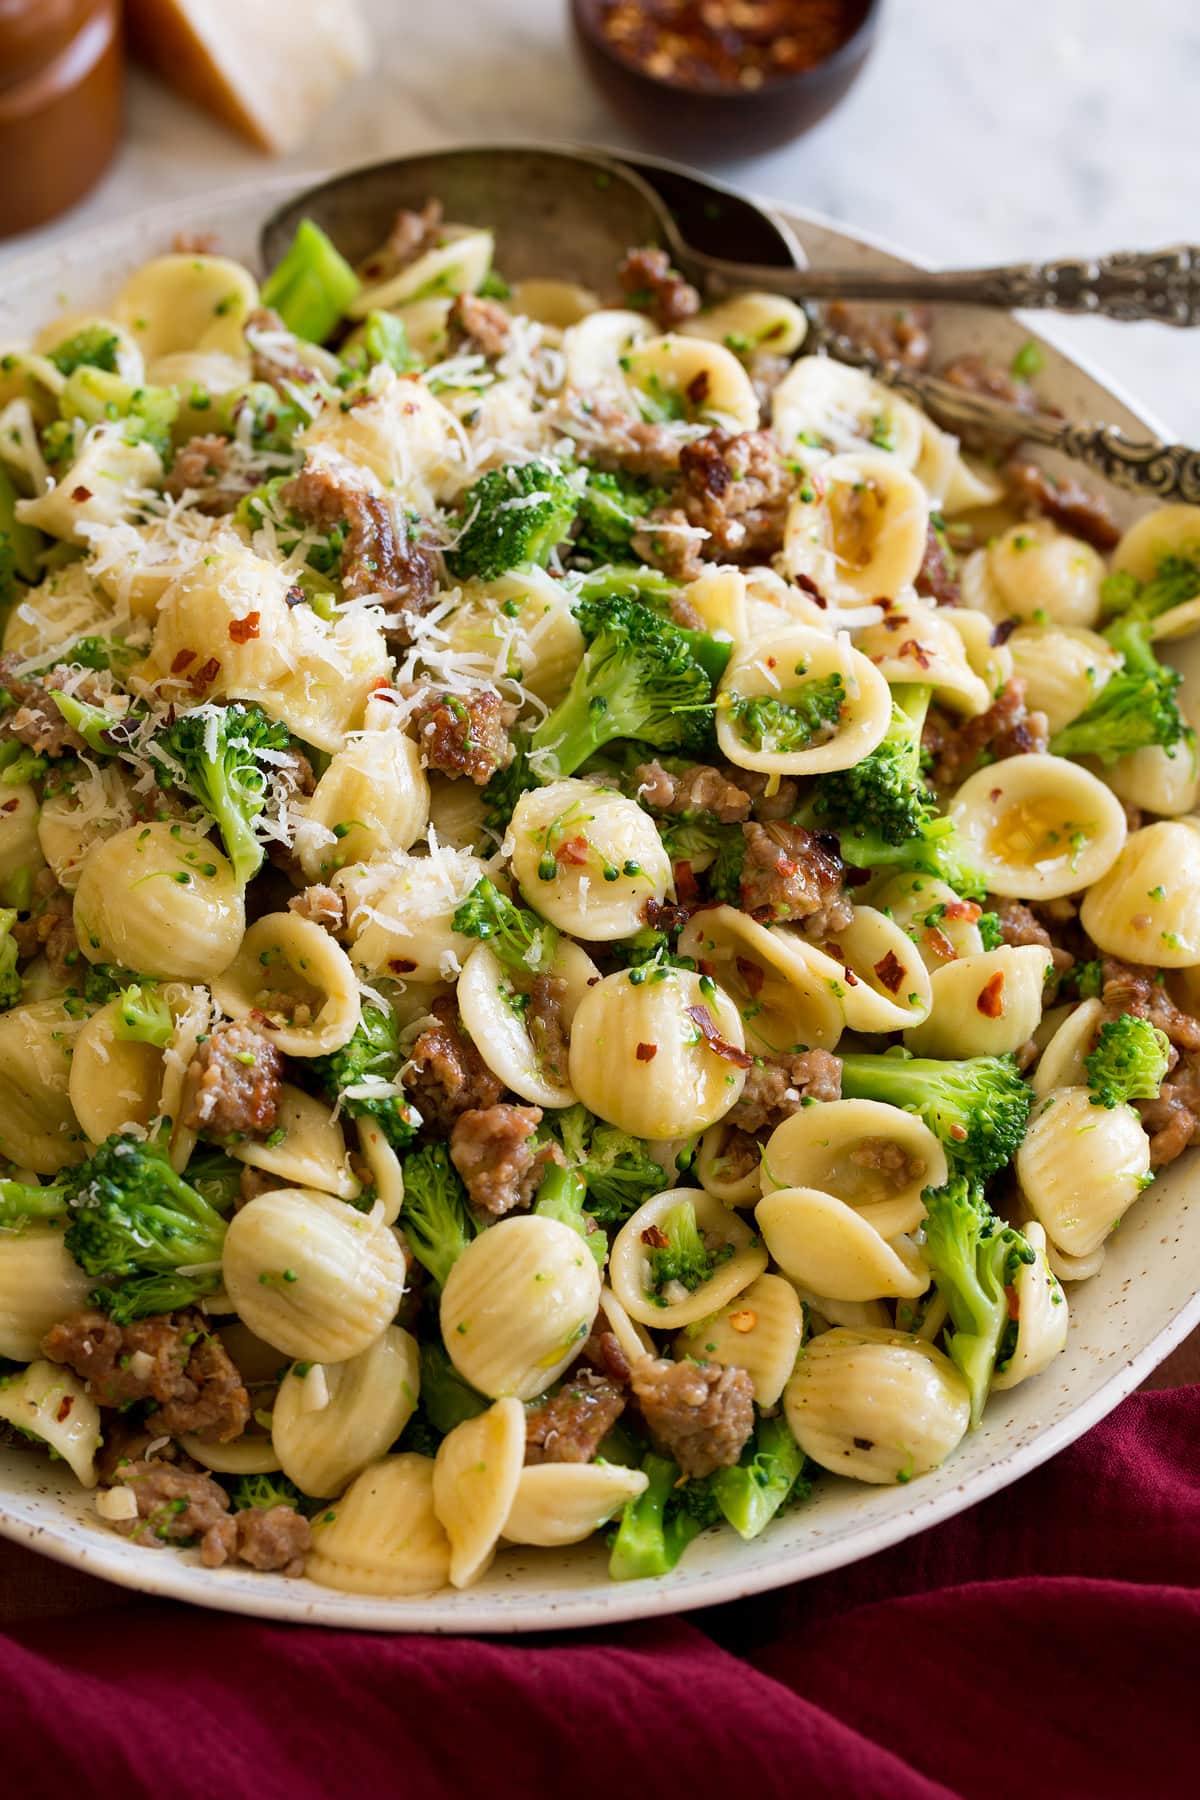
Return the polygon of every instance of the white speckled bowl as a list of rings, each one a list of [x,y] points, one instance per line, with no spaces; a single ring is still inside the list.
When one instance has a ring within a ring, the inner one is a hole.
[[[1070,1292],[1071,1329],[1066,1351],[1044,1376],[992,1399],[983,1424],[938,1471],[907,1487],[872,1488],[826,1477],[812,1498],[750,1546],[726,1532],[708,1532],[691,1547],[678,1571],[663,1581],[619,1585],[608,1582],[600,1545],[567,1552],[506,1549],[479,1587],[417,1600],[376,1600],[233,1568],[207,1572],[194,1553],[132,1546],[95,1518],[89,1499],[37,1455],[0,1449],[0,1533],[126,1587],[246,1614],[356,1628],[491,1633],[593,1625],[710,1605],[779,1586],[858,1560],[948,1518],[1032,1470],[1105,1416],[1200,1322],[1200,1223],[1189,1159],[1172,1169],[1122,1223],[1098,1278]],[[167,247],[173,232],[215,230],[225,251],[253,262],[257,223],[297,182],[288,179],[194,205],[165,207],[5,268],[0,296],[0,346],[29,333],[63,307],[101,300],[135,264]],[[1099,379],[1048,344],[1041,390],[1068,415],[1106,419],[1136,432],[1160,429]],[[938,333],[940,352],[983,347],[1006,363],[1031,330],[1011,317],[948,311]],[[904,260],[800,211],[787,214],[813,262],[859,260],[884,265]],[[1124,496],[1113,496],[1127,515],[1135,510]]]

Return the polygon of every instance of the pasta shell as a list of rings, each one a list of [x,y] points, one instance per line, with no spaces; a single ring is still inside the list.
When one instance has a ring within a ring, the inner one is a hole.
[[[649,1483],[644,1471],[607,1463],[575,1464],[551,1462],[522,1469],[502,1534],[509,1543],[546,1547],[560,1547],[582,1542],[608,1523],[628,1502],[637,1498]]]
[[[425,829],[429,814],[429,788],[415,743],[396,727],[362,732],[334,755],[297,821],[294,849],[309,882],[325,882],[339,868],[407,849]]]
[[[752,1052],[784,1055],[798,1047],[833,1049],[844,1027],[843,999],[845,990],[843,971],[802,938],[755,922],[745,913],[726,904],[693,913],[680,935],[679,950],[710,975],[737,1008],[747,1045]]]
[[[473,854],[440,848],[434,855],[397,855],[386,861],[342,870],[333,882],[346,901],[352,965],[368,975],[384,975],[420,983],[456,978],[476,942],[453,930],[454,912],[488,870]]]
[[[865,1213],[886,1238],[917,1229],[925,1215],[923,1189],[942,1186],[948,1176],[945,1149],[927,1125],[914,1114],[878,1101],[847,1099],[804,1108],[778,1125],[764,1147],[760,1173],[762,1195],[790,1188],[816,1188]],[[887,1229],[880,1223],[887,1207]]]
[[[113,319],[128,329],[146,362],[180,351],[218,350],[236,356],[244,353],[244,327],[249,314],[258,304],[258,287],[247,269],[228,258],[179,252],[144,263],[126,282],[113,304]]]
[[[1082,925],[1102,952],[1129,961],[1164,968],[1178,968],[1200,963],[1200,830],[1181,820],[1158,821],[1130,834],[1121,851],[1085,894],[1079,911]]]
[[[16,1006],[0,1015],[0,1152],[10,1163],[41,1175],[56,1175],[64,1164],[81,1161],[86,1151],[83,1134],[71,1105],[69,1091],[72,1048],[89,1014],[54,998]]]
[[[360,1354],[344,1362],[325,1366],[326,1404],[317,1410],[306,1410],[299,1364],[282,1380],[273,1413],[272,1442],[283,1472],[306,1494],[323,1497],[340,1494],[365,1468],[379,1459],[400,1436],[416,1408],[420,1382],[418,1345],[408,1332],[390,1325]]]
[[[50,1225],[32,1225],[21,1231],[0,1232],[0,1357],[26,1362],[38,1357],[42,1338],[57,1322],[83,1307],[94,1279],[87,1276],[66,1249],[62,1231]]]
[[[793,356],[800,347],[807,333],[808,318],[800,306],[780,295],[750,291],[736,294],[705,309],[682,324],[680,330],[684,335],[701,337],[722,344],[740,357],[752,356],[761,350],[777,356]]]
[[[723,755],[737,766],[776,775],[810,775],[854,766],[880,744],[891,721],[891,697],[886,682],[870,662],[843,640],[804,626],[792,626],[759,642],[736,649],[717,687],[716,733]],[[803,748],[775,748],[770,725],[757,727],[744,705],[757,699],[787,703],[789,697],[832,677],[842,679],[844,696],[840,716],[830,735]]]
[[[365,287],[347,306],[347,317],[365,319],[371,311],[384,310],[427,297],[475,293],[488,274],[494,251],[494,238],[491,231],[451,225],[446,227],[437,246],[420,255],[384,282]]]
[[[875,907],[854,906],[849,922],[838,930],[837,941],[826,940],[818,954],[829,984],[839,1001],[847,1028],[872,1034],[918,1025],[929,1015],[933,1000],[930,976],[914,943],[900,924]],[[784,926],[787,935],[796,940],[799,934]]]
[[[1046,521],[1022,522],[1004,533],[986,550],[988,572],[998,598],[1001,617],[1029,618],[1058,625],[1088,627],[1095,624],[1101,612],[1100,585],[1106,573],[1104,561],[1088,543],[1060,532]]]
[[[583,636],[564,589],[545,571],[532,566],[505,574],[486,583],[467,583],[460,600],[441,625],[450,646],[481,678],[495,682],[511,679],[552,707],[564,697],[583,652]]]
[[[260,916],[245,934],[235,959],[211,980],[214,999],[231,1018],[244,1019],[253,1016],[282,1054],[301,1058],[327,1054],[347,1044],[360,1023],[361,1005],[357,981],[349,958],[339,944],[316,923],[290,911]]]
[[[469,1586],[487,1571],[513,1505],[523,1467],[525,1448],[525,1416],[518,1399],[506,1398],[498,1400],[486,1412],[456,1427],[443,1440],[438,1450],[433,1477],[433,1505],[450,1541],[449,1581],[457,1588]]]
[[[568,1226],[536,1215],[504,1219],[472,1240],[451,1268],[442,1292],[440,1310],[442,1336],[457,1371],[480,1392],[495,1398],[511,1395],[526,1401],[545,1391],[578,1356],[598,1309],[601,1284],[596,1262],[578,1234]]]
[[[749,1224],[700,1189],[673,1188],[647,1200],[622,1227],[612,1245],[609,1262],[609,1280],[617,1299],[631,1319],[658,1331],[684,1327],[717,1312],[766,1270],[768,1256]],[[650,1283],[650,1265],[645,1235],[683,1201],[693,1206],[697,1225],[706,1242],[732,1248],[732,1254],[716,1262],[711,1275],[691,1292],[675,1298],[656,1295]]]
[[[978,770],[964,782],[951,799],[947,810],[990,891],[1004,897],[1045,900],[1079,892],[1098,883],[1117,860],[1126,838],[1126,821],[1120,803],[1103,782],[1077,764],[1056,756],[1033,753],[1007,758]]]
[[[673,887],[672,865],[653,820],[634,800],[582,780],[562,780],[524,793],[515,805],[507,835],[514,874],[526,903],[560,930],[592,942],[608,942],[631,936],[643,927],[647,902],[662,901]]]
[[[929,522],[929,501],[918,479],[896,458],[875,451],[834,456],[812,473],[788,512],[780,567],[789,577],[807,576],[826,598],[842,602],[871,602],[883,595],[893,600],[913,585],[924,558]]]
[[[1036,1097],[1043,1098],[1055,1088],[1087,1086],[1087,1074],[1084,1062],[1107,1015],[1102,1000],[1089,999],[1066,1011],[1042,1050],[1030,1082]]]
[[[1050,1243],[1070,1257],[1087,1257],[1098,1248],[1145,1187],[1150,1167],[1149,1142],[1138,1114],[1129,1104],[1109,1108],[1093,1105],[1090,1091],[1085,1086],[1054,1089],[1037,1106],[1015,1160],[1016,1173],[1030,1214],[1043,1226]]]
[[[494,1073],[524,1100],[548,1108],[568,1106],[576,1102],[564,1057],[562,1067],[553,1066],[544,1058],[530,1033],[528,1012],[513,1005],[519,997],[501,962],[486,943],[480,943],[469,956],[456,989],[459,1010],[471,1038]],[[600,979],[595,965],[579,945],[565,939],[559,943],[549,974],[566,985],[562,997],[562,1021],[568,1033],[576,1011],[590,984]]]
[[[14,861],[10,872],[10,844],[15,830],[21,830],[25,793],[29,793],[37,844],[61,887],[73,894],[90,848],[134,823],[134,807],[129,783],[121,768],[106,764],[84,782],[45,797],[39,816],[32,789],[15,790],[22,798],[18,808],[0,818],[0,880],[22,865]],[[22,862],[34,860],[35,844],[27,839]]]
[[[285,1082],[281,1090],[277,1123],[269,1138],[251,1139],[230,1146],[230,1154],[248,1166],[273,1174],[292,1186],[308,1188],[352,1202],[362,1193],[362,1184],[353,1174],[342,1128],[326,1103]]]
[[[992,703],[993,693],[987,681],[974,666],[965,637],[943,613],[927,603],[906,599],[902,605],[889,610],[881,622],[867,625],[856,634],[857,648],[872,664],[885,682],[899,684],[921,683],[930,687],[938,703],[970,717],[984,713]]]
[[[906,470],[916,466],[923,447],[922,417],[917,408],[865,373],[826,356],[808,356],[796,361],[772,394],[772,429],[787,453],[813,467],[835,454],[884,451]]]
[[[434,1463],[431,1458],[406,1453],[386,1458],[364,1472],[336,1504],[317,1516],[313,1528],[313,1545],[304,1573],[318,1584],[351,1593],[396,1598],[435,1592],[446,1584],[450,1566],[450,1544],[433,1504]]]
[[[377,1203],[382,1209],[382,1220],[387,1225],[394,1225],[399,1217],[403,1202],[404,1187],[402,1166],[394,1148],[371,1116],[364,1114],[355,1120],[360,1154],[367,1166]]]
[[[131,517],[139,491],[161,484],[164,467],[156,451],[146,442],[127,442],[118,430],[94,428],[82,450],[59,481],[34,499],[17,502],[17,519],[52,536],[85,547],[94,531]]]
[[[228,1443],[211,1442],[191,1433],[181,1434],[177,1440],[184,1452],[203,1467],[218,1473],[237,1475],[251,1475],[277,1472],[281,1465],[270,1436],[260,1430],[248,1429],[242,1436]]]
[[[760,1147],[754,1138],[723,1121],[708,1129],[702,1136],[696,1152],[695,1173],[704,1189],[727,1206],[738,1207],[755,1204],[760,1196]]]
[[[0,812],[0,882],[8,882],[27,871],[33,876],[41,866],[43,857],[40,841],[40,814],[36,791],[29,783],[6,786],[4,798],[7,810]]]
[[[93,847],[85,860],[74,898],[74,924],[81,951],[90,962],[108,962],[165,980],[207,981],[229,968],[245,932],[244,897],[229,861],[213,842],[186,824],[161,822],[131,826]]]
[[[931,975],[932,1007],[927,1020],[904,1033],[905,1046],[916,1055],[950,1059],[1015,1052],[1030,1039],[1041,1017],[1044,982],[1053,965],[1051,952],[1040,945],[1005,946],[948,963]]]
[[[997,1368],[991,1384],[994,1389],[1006,1390],[1038,1374],[1050,1364],[1065,1347],[1069,1324],[1068,1308],[1062,1289],[1047,1262],[1045,1229],[1032,1221],[1025,1229],[1025,1236],[1035,1252],[1036,1262],[1019,1266],[1014,1282],[1017,1329],[1016,1345],[1005,1365]]]
[[[837,1300],[862,1301],[891,1296],[916,1298],[929,1286],[929,1271],[920,1254],[900,1235],[889,1243],[860,1212],[831,1195],[810,1187],[794,1187],[770,1193],[756,1208],[755,1217],[773,1261],[792,1279],[815,1294]]]
[[[640,390],[656,397],[669,396],[682,408],[686,418],[719,419],[735,431],[754,431],[759,424],[759,405],[753,384],[736,356],[721,344],[683,335],[668,334],[633,345],[622,357],[621,365],[628,384],[636,396]]]
[[[699,1320],[680,1331],[673,1344],[677,1360],[686,1357],[744,1369],[753,1381],[755,1402],[761,1409],[775,1406],[795,1366],[803,1335],[803,1311],[796,1287],[776,1274],[762,1274],[713,1316]]]
[[[326,1194],[286,1188],[265,1192],[246,1204],[231,1220],[224,1244],[223,1278],[235,1311],[254,1333],[290,1357],[324,1363],[343,1362],[365,1350],[393,1319],[404,1289],[405,1258],[394,1234],[379,1221]]]
[[[47,1360],[37,1360],[18,1373],[0,1377],[0,1420],[42,1441],[51,1452],[66,1463],[83,1487],[90,1489],[96,1485],[95,1455],[101,1444],[101,1425],[99,1409],[74,1371]]]
[[[74,1044],[68,1087],[72,1107],[86,1135],[95,1145],[130,1124],[144,1131],[157,1119],[178,1120],[181,1108],[183,1075],[212,1013],[206,989],[172,982],[161,990],[173,1016],[173,1033],[164,1048],[120,1037],[118,1029],[122,1003],[118,995],[86,1021]],[[195,1142],[195,1134],[179,1132],[172,1146],[172,1161],[182,1169]]]
[[[811,1341],[784,1394],[787,1422],[802,1450],[824,1469],[869,1483],[907,1482],[938,1467],[963,1438],[970,1422],[970,1401],[965,1382],[948,1357],[929,1345],[897,1332],[835,1329]]]
[[[895,876],[872,891],[875,905],[907,933],[930,973],[959,956],[979,955],[984,948],[978,922],[981,909],[971,902],[964,902],[948,884],[934,877],[921,874]]]
[[[1050,734],[1056,734],[1087,709],[1122,663],[1120,655],[1098,633],[1078,627],[1048,627],[1030,625],[1021,627],[1007,640],[1015,674],[1025,685],[1025,697],[1028,708],[1045,713]]]

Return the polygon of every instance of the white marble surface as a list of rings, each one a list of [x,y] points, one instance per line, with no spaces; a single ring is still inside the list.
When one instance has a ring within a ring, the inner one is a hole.
[[[878,234],[932,263],[967,263],[1200,240],[1200,159],[1195,130],[1196,95],[1200,88],[1200,11],[1188,0],[921,0],[887,0],[877,49],[859,83],[839,109],[810,135],[769,156],[732,161],[713,155],[709,167],[769,195],[792,199]],[[320,123],[306,148],[282,166],[306,170],[367,160],[453,139],[536,137],[604,143],[628,141],[573,58],[562,0],[364,0],[377,36],[373,70]],[[156,202],[255,179],[274,167],[215,124],[139,75],[132,82],[129,139],[114,169],[82,208],[47,231],[0,245],[0,264],[27,246]],[[1200,334],[1068,320],[1055,333],[1102,365],[1177,436],[1200,441]]]

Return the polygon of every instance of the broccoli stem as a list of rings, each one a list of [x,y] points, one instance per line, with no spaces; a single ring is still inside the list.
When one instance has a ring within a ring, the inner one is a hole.
[[[762,1418],[738,1465],[718,1470],[712,1478],[713,1491],[722,1514],[744,1540],[749,1541],[758,1536],[790,1498],[803,1493],[805,1459],[784,1418]]]
[[[307,217],[298,226],[292,244],[261,289],[262,305],[274,309],[294,335],[316,344],[324,343],[362,287],[360,280],[323,231]]]
[[[552,1164],[541,1181],[533,1210],[535,1214],[564,1224],[581,1236],[599,1267],[603,1269],[608,1250],[606,1235],[584,1209],[588,1191],[585,1181],[577,1172]]]
[[[687,1547],[704,1527],[702,1521],[683,1509],[670,1506],[681,1474],[675,1462],[651,1452],[641,1464],[649,1483],[641,1495],[625,1504],[611,1550],[608,1574],[614,1582],[663,1576],[674,1568]]]

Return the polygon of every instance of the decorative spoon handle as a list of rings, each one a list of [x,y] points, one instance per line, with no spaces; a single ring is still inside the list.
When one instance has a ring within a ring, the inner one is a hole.
[[[973,426],[1001,438],[1038,443],[1079,462],[1121,488],[1163,500],[1200,504],[1200,450],[1155,439],[1131,440],[1115,427],[1090,422],[1074,422],[1043,413],[1032,413],[971,392],[943,379],[875,356],[845,336],[810,334],[810,347],[816,338],[834,359],[862,368],[919,405],[950,430]]]
[[[1151,321],[1183,327],[1200,327],[1200,246],[1181,245],[1153,252],[1118,252],[1099,258],[1075,258],[971,270],[787,269],[749,266],[696,255],[693,259],[709,287],[756,287],[805,300],[845,299],[850,300],[922,301],[985,306],[1002,310],[1037,309],[1102,316],[1125,322]]]

